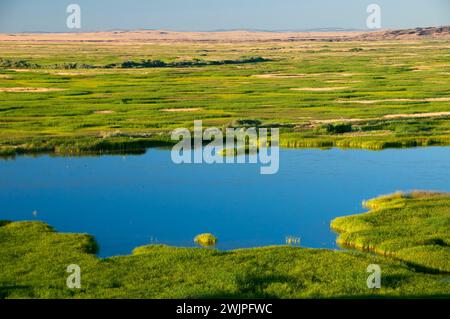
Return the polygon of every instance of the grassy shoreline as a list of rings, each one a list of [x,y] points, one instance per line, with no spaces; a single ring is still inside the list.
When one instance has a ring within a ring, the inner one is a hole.
[[[365,202],[365,206],[370,209],[367,213],[337,218],[331,222],[331,228],[341,233],[337,240],[339,245],[377,253],[382,255],[396,258],[410,264],[415,267],[431,272],[450,273],[450,198],[449,194],[419,192],[407,193],[398,193],[373,199]]]
[[[362,251],[339,251],[283,246],[277,246],[226,251],[197,248],[180,248],[161,245],[152,245],[136,248],[131,255],[111,257],[102,259],[95,256],[97,246],[93,237],[88,235],[59,233],[47,225],[40,222],[5,222],[0,224],[0,298],[448,298],[450,294],[448,275],[439,273],[429,274],[410,267],[408,263],[390,256],[376,255]],[[368,201],[371,206],[389,203],[384,209],[395,207],[401,212],[406,213],[420,205],[429,207],[433,202],[439,211],[450,207],[450,194],[414,193],[407,195],[396,194]],[[366,287],[367,274],[366,269],[369,264],[379,264],[382,270],[382,288],[373,290]],[[66,289],[67,266],[75,263],[81,267],[82,289]],[[366,219],[368,214],[339,218],[331,223],[335,228],[344,229],[349,217],[355,226],[355,218]],[[431,257],[439,263],[445,256],[431,253]],[[422,213],[421,224],[430,219]],[[361,222],[352,229],[362,229]],[[405,241],[399,233],[396,240]],[[394,227],[394,235],[399,227]]]
[[[22,155],[45,154],[66,156],[64,155],[91,155],[114,154],[144,154],[148,149],[156,147],[170,147],[177,143],[170,140],[170,135],[156,135],[150,138],[134,137],[106,138],[98,137],[78,137],[64,138],[58,137],[45,139],[35,138],[15,143],[0,145],[0,157],[13,157]],[[280,136],[280,147],[285,148],[299,149],[302,148],[341,148],[375,150],[380,150],[394,148],[406,148],[436,146],[450,146],[450,136],[422,137],[410,137],[393,139],[389,138],[368,139],[364,138],[328,137],[294,138],[290,135]]]

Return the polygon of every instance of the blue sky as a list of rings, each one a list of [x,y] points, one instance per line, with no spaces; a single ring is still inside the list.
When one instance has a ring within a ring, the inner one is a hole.
[[[366,8],[370,3],[380,4],[382,11],[382,28],[406,28],[420,26],[450,25],[450,0],[444,0],[125,0],[0,0],[0,32],[25,32],[29,31],[58,32],[72,31],[66,27],[66,7],[72,3],[80,4],[82,11],[82,31],[110,30],[115,29],[164,29],[194,31],[204,31],[228,29],[291,30],[326,28],[366,29]]]

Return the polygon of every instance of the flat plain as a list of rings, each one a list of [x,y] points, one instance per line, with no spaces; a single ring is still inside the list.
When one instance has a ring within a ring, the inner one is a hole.
[[[252,120],[262,126],[281,128],[281,145],[287,147],[354,147],[376,149],[428,145],[448,145],[450,141],[450,40],[445,37],[419,37],[395,39],[370,39],[357,34],[283,34],[236,32],[210,33],[177,33],[157,31],[82,34],[0,35],[0,154],[11,155],[32,152],[47,152],[66,153],[137,149],[168,141],[171,130],[180,127],[192,128],[194,119],[202,119],[205,126],[226,127]]]

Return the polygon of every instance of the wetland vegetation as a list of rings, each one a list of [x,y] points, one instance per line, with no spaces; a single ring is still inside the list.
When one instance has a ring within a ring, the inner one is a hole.
[[[348,147],[376,149],[450,144],[450,120],[450,61],[448,40],[424,39],[395,41],[291,42],[287,41],[238,43],[185,42],[161,43],[67,42],[0,42],[0,154],[7,155],[46,152],[65,154],[97,152],[119,152],[140,151],[151,145],[168,143],[171,130],[180,127],[192,128],[194,120],[203,120],[204,126],[225,127],[241,123],[244,128],[248,123],[281,128],[281,147]],[[82,68],[97,65],[101,68]]]
[[[66,155],[121,153],[144,153],[148,147],[173,145],[169,133],[179,127],[193,128],[194,120],[202,120],[205,127],[275,127],[280,129],[280,147],[333,147],[374,149],[440,145],[450,145],[450,41],[445,39],[424,39],[379,41],[262,41],[238,42],[178,41],[149,43],[61,41],[0,41],[0,155],[13,157],[17,155],[43,153]],[[136,248],[131,255],[102,258],[96,256],[99,246],[92,235],[56,232],[51,226],[38,221],[0,222],[0,298],[324,298],[449,297],[449,217],[450,197],[447,193],[412,192],[395,194],[366,201],[368,213],[338,218],[331,222],[331,227],[339,232],[338,243],[351,250],[316,249],[287,246],[273,246],[225,251],[200,248],[180,248],[163,245],[149,245]],[[78,264],[82,270],[82,288],[71,290],[66,287],[67,265]],[[381,289],[368,289],[366,284],[368,264],[379,264],[383,272]],[[210,244],[218,241],[212,234],[202,234],[195,242]],[[288,237],[285,242],[299,244],[300,238]]]
[[[98,250],[94,238],[88,235],[57,233],[49,226],[40,222],[3,222],[0,228],[1,247],[0,252],[0,297],[5,298],[224,298],[337,298],[361,297],[372,298],[400,297],[421,298],[425,297],[446,298],[450,297],[450,287],[448,283],[448,256],[450,237],[443,229],[448,229],[449,217],[448,210],[450,198],[449,194],[413,193],[409,194],[396,194],[369,201],[368,205],[373,210],[369,213],[335,220],[332,226],[346,230],[341,241],[365,243],[354,247],[361,248],[373,242],[377,255],[362,251],[341,251],[283,246],[277,246],[229,251],[200,248],[179,248],[160,245],[152,245],[136,248],[132,255],[100,259],[93,254]],[[78,264],[82,270],[82,289],[66,289],[67,265]],[[382,289],[368,289],[366,285],[367,274],[366,269],[371,264],[379,264],[382,270]],[[427,232],[410,238],[404,233],[415,233],[415,225],[427,228]],[[391,219],[406,219],[406,223],[390,223]],[[410,264],[427,266],[419,270]],[[384,216],[380,221],[373,217],[380,214]],[[388,217],[388,211],[394,211],[394,216]],[[437,271],[429,272],[426,268],[432,268]],[[390,237],[384,237],[386,231]]]
[[[342,245],[375,252],[382,255],[391,256],[404,261],[415,267],[438,272],[450,273],[450,250],[449,246],[450,240],[450,198],[447,194],[415,192],[408,194],[399,193],[370,200],[365,202],[365,206],[370,209],[369,213],[335,219],[331,224],[332,228],[342,233],[337,241]]]

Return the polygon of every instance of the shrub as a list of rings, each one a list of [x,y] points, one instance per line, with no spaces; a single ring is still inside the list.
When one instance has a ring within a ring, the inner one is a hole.
[[[326,133],[339,134],[350,132],[352,132],[353,129],[351,124],[347,123],[339,123],[335,124],[328,124],[322,127],[322,131],[323,129]]]
[[[263,123],[259,120],[253,119],[236,119],[238,120],[234,120],[231,124],[232,127],[257,127],[261,125]]]

